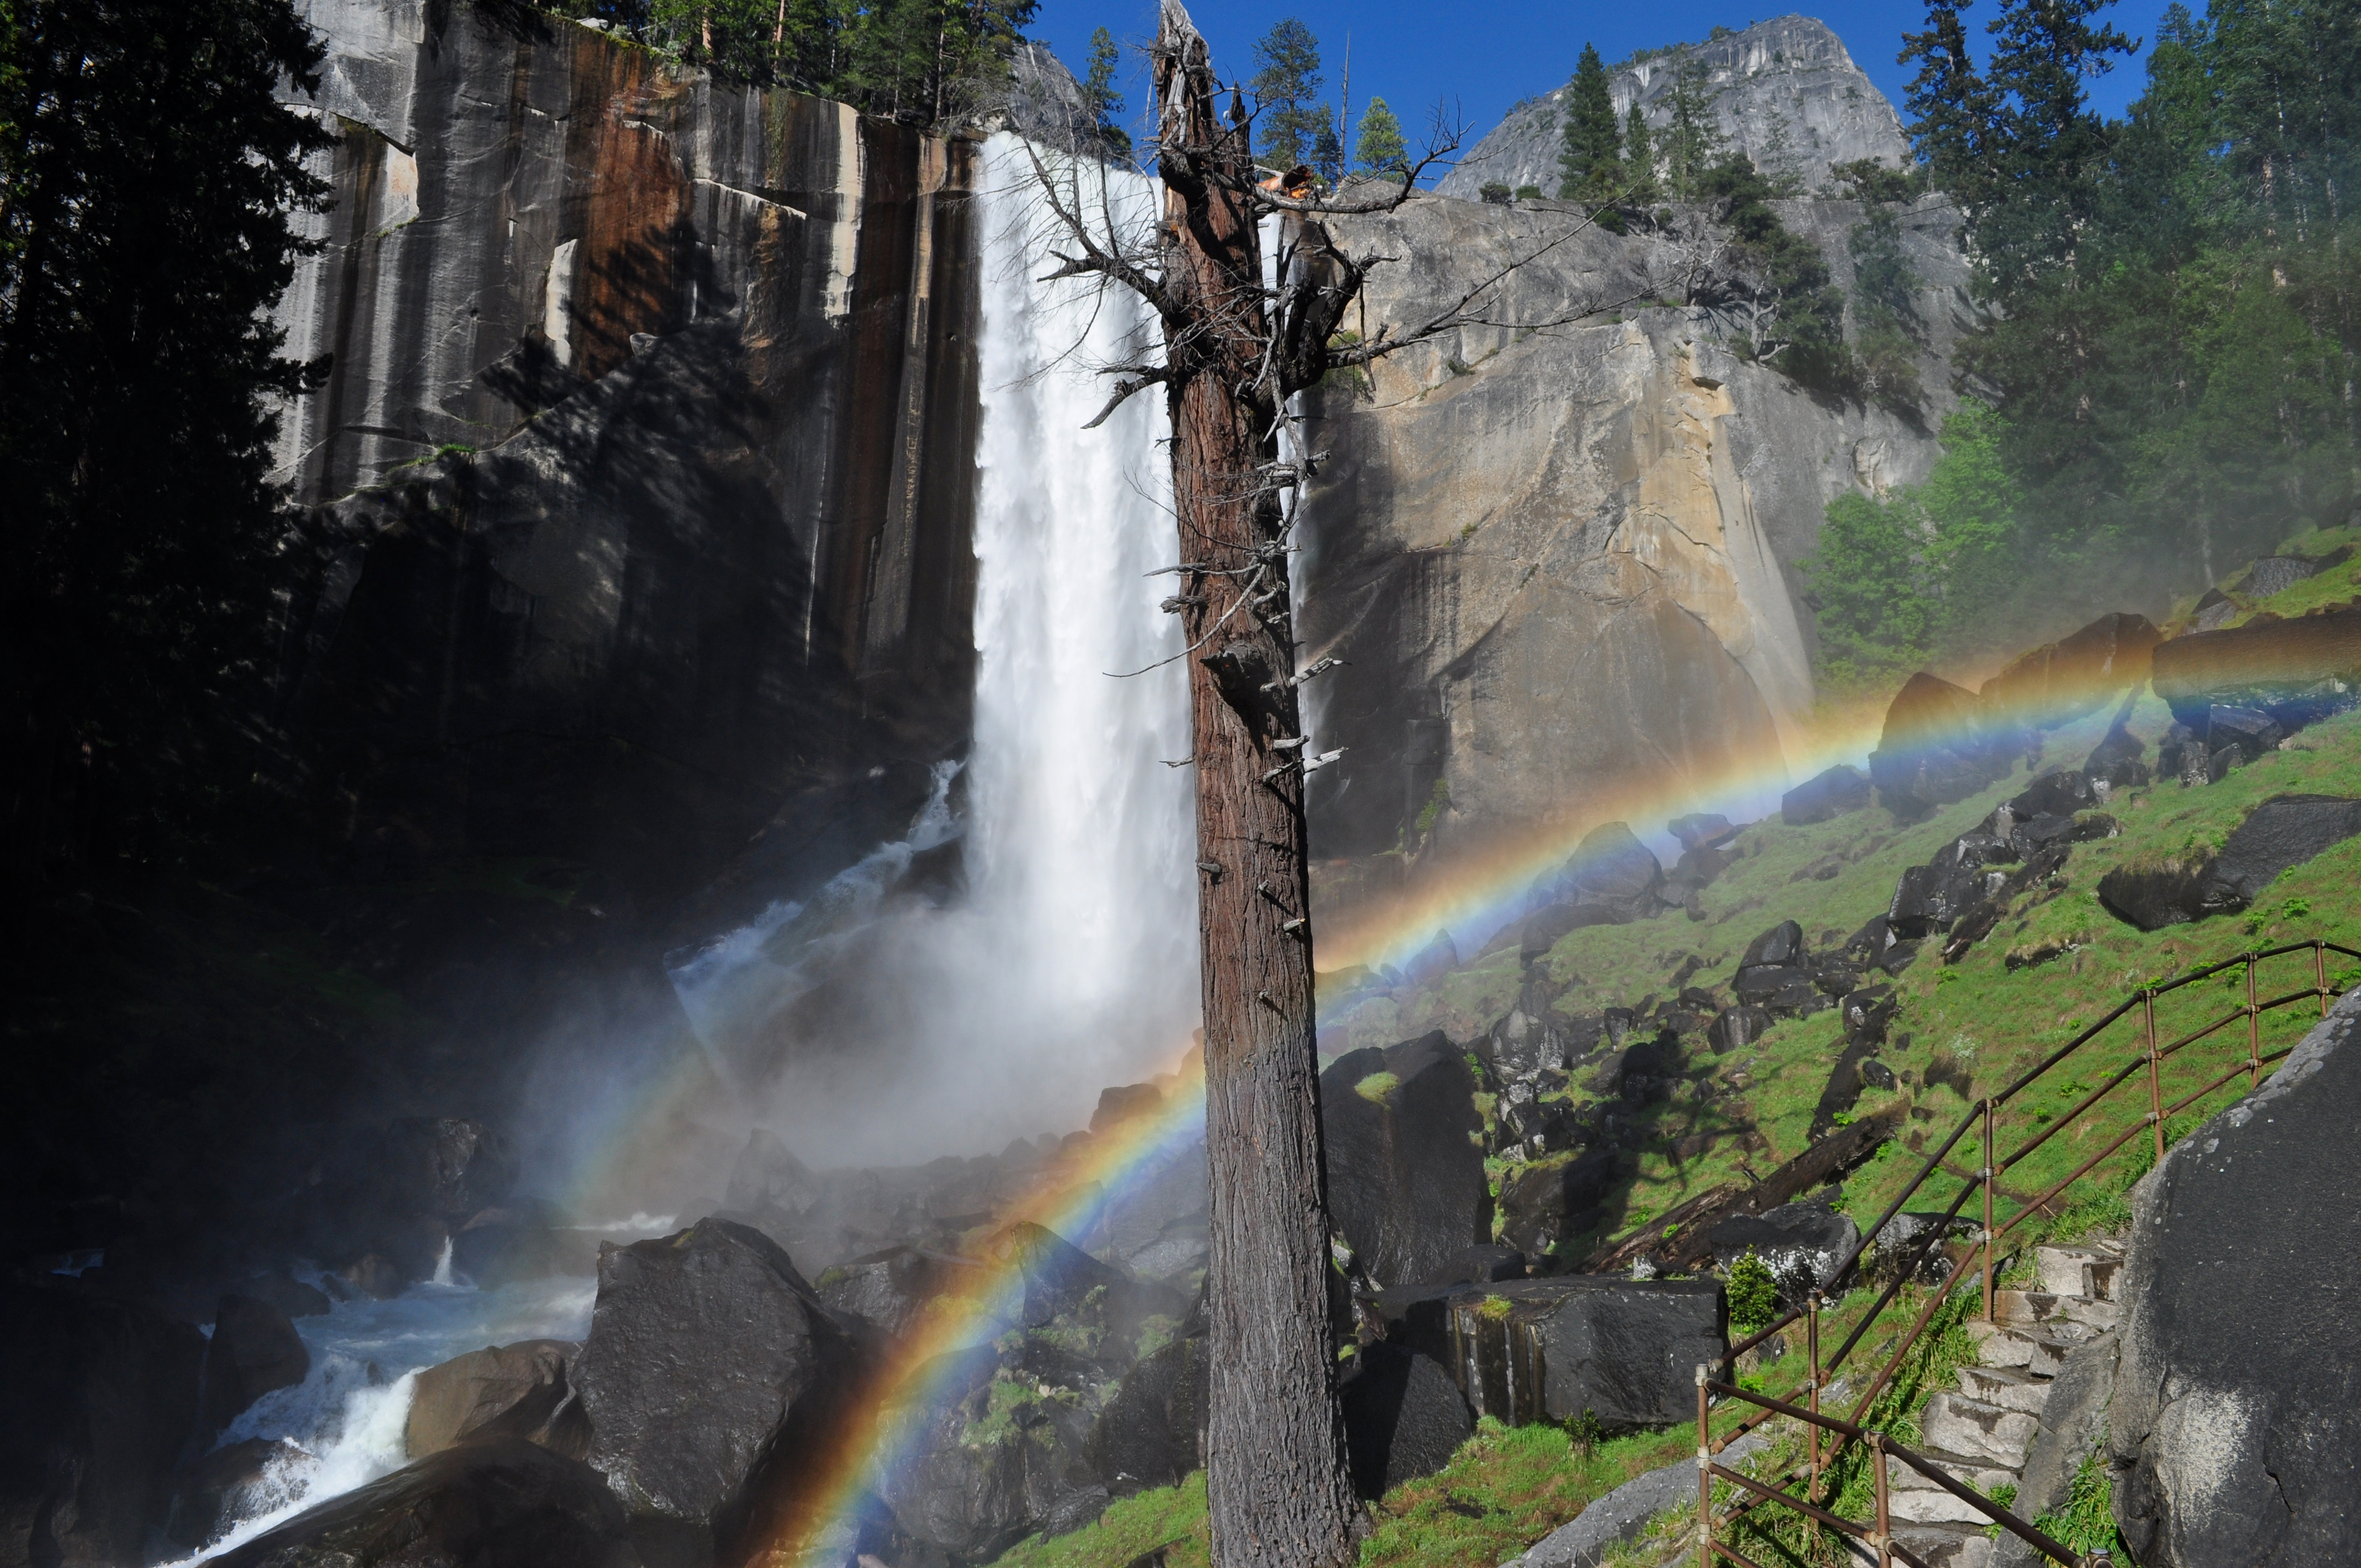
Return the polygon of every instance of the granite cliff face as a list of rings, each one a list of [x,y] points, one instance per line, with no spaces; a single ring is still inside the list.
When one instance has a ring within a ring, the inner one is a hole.
[[[1824,184],[1831,166],[1870,157],[1897,167],[1909,152],[1896,111],[1854,63],[1839,37],[1817,19],[1790,15],[1687,48],[1686,57],[1705,65],[1717,118],[1730,145],[1767,169],[1784,163],[1808,192]],[[1443,194],[1474,200],[1486,183],[1535,187],[1554,197],[1559,186],[1565,86],[1519,104],[1467,153],[1437,187]],[[1653,127],[1663,128],[1679,57],[1667,51],[1611,72],[1610,92],[1619,117],[1636,101]]]
[[[318,511],[319,588],[295,609],[279,716],[307,750],[316,794],[360,860],[395,868],[448,854],[539,855],[591,862],[632,892],[672,894],[716,866],[793,797],[859,788],[874,768],[952,755],[964,744],[972,674],[975,247],[969,231],[973,150],[800,95],[717,82],[585,27],[533,14],[422,0],[313,0],[307,12],[330,46],[318,107],[341,124],[324,241],[282,303],[291,355],[328,360],[328,380],[285,421],[283,475]]]
[[[1334,377],[1315,399],[1312,443],[1333,455],[1310,500],[1313,542],[1305,568],[1304,656],[1343,655],[1318,698],[1319,743],[1346,755],[1314,779],[1314,831],[1332,910],[1343,913],[1438,866],[1628,814],[1745,776],[1775,780],[1812,694],[1809,623],[1794,567],[1812,551],[1828,499],[1921,480],[1934,457],[1935,400],[1919,421],[1806,389],[1722,346],[1741,334],[1675,236],[1590,231],[1512,273],[1488,315],[1504,323],[1560,319],[1587,302],[1643,302],[1538,332],[1478,326],[1383,360],[1365,381]],[[1506,207],[1436,198],[1354,228],[1355,245],[1404,258],[1372,274],[1363,326],[1425,320],[1494,269],[1538,251],[1575,218],[1554,202]],[[1943,386],[1939,356],[1965,318],[1964,277],[1942,216],[1909,218],[1927,282],[1929,386]],[[1784,210],[1844,268],[1842,236],[1860,212],[1847,203],[1797,203]]]

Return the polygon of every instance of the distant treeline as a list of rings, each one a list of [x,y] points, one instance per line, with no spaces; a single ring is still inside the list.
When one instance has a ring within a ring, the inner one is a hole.
[[[1849,496],[1831,507],[1813,576],[1828,674],[1878,681],[1930,659],[2001,651],[2068,607],[2200,587],[2293,533],[2347,523],[2361,495],[2361,421],[2355,356],[2361,344],[2361,238],[2351,197],[2361,129],[2361,0],[2279,0],[2268,6],[2219,0],[2201,17],[2177,4],[2161,19],[2143,93],[2120,120],[2090,110],[2084,87],[2136,46],[2104,21],[2105,0],[2004,0],[1989,22],[1990,58],[1976,65],[1965,5],[1934,4],[1900,58],[1917,68],[1905,102],[1921,169],[1960,209],[1976,292],[1995,318],[1960,345],[1956,370],[1973,400],[1943,430],[1945,455],[1930,484],[1881,500]]]

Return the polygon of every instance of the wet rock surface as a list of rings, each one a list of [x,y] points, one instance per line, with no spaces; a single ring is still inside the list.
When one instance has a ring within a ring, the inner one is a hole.
[[[1331,1215],[1372,1277],[1382,1283],[1404,1283],[1432,1278],[1469,1245],[1490,1239],[1491,1206],[1481,1150],[1469,1138],[1483,1126],[1470,1098],[1477,1088],[1461,1054],[1440,1031],[1386,1049],[1367,1047],[1341,1057],[1322,1073],[1322,1109]]]
[[[217,1432],[265,1394],[301,1383],[311,1366],[310,1355],[284,1311],[264,1302],[236,1295],[225,1297],[218,1306],[203,1365],[199,1425],[207,1434]]]
[[[567,1364],[581,1349],[568,1341],[537,1340],[469,1353],[418,1373],[405,1425],[407,1456],[414,1460],[483,1434],[522,1437],[572,1458],[584,1458],[588,1446],[588,1419],[567,1378]]]

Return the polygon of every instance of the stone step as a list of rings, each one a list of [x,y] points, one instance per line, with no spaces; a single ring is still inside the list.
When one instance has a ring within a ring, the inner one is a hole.
[[[1959,1455],[1939,1450],[1923,1448],[1914,1451],[1955,1479],[1988,1494],[2002,1486],[2016,1486],[2021,1480],[2020,1470],[1983,1458]],[[1914,1467],[1888,1456],[1889,1490],[1943,1490]]]
[[[2074,1345],[2092,1332],[2082,1324],[2053,1323],[2037,1328],[1993,1323],[1971,1319],[1964,1327],[1981,1343],[1981,1359],[1985,1365],[2019,1368],[2037,1377],[2053,1377]]]
[[[2085,1246],[2054,1246],[2046,1245],[2036,1247],[2036,1265],[2041,1290],[2057,1296],[2114,1300],[2114,1285],[2121,1269],[2121,1257]]]
[[[2020,1467],[2039,1427],[2038,1418],[2022,1411],[2009,1409],[1957,1393],[1938,1392],[1928,1399],[1920,1420],[1924,1441],[1932,1447],[1964,1456],[1989,1459],[2009,1467]]]
[[[1938,1524],[1903,1524],[1896,1520],[1893,1532],[1895,1542],[1930,1568],[1987,1568],[1993,1560],[1994,1541],[1981,1531]],[[1858,1540],[1848,1540],[1846,1546],[1848,1563],[1861,1568],[1873,1568],[1878,1560],[1875,1551]]]
[[[2074,1322],[2100,1332],[2116,1327],[2120,1310],[2114,1301],[2087,1299],[2077,1296],[2064,1296],[2044,1291],[2000,1290],[1994,1294],[1994,1317],[1999,1321],[2020,1325],[2048,1325],[2060,1321]]]
[[[1976,1399],[2005,1409],[2038,1416],[2047,1405],[2050,1386],[2048,1378],[2005,1366],[1969,1365],[1959,1368],[1959,1390]]]

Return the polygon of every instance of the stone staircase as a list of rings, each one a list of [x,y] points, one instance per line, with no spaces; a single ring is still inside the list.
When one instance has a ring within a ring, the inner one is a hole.
[[[2114,1294],[2124,1251],[2115,1240],[2097,1239],[2083,1246],[2037,1246],[2036,1257],[2039,1290],[1998,1290],[1992,1324],[1971,1320],[1966,1326],[1981,1342],[1980,1360],[1959,1369],[1957,1388],[1934,1393],[1921,1410],[1919,1453],[1985,1494],[2018,1485],[2048,1400],[2050,1384],[2070,1349],[2115,1329],[2118,1310]],[[1895,1540],[1931,1568],[1987,1568],[1996,1543],[1984,1534],[1984,1516],[1897,1460],[1888,1459],[1889,1512]]]

